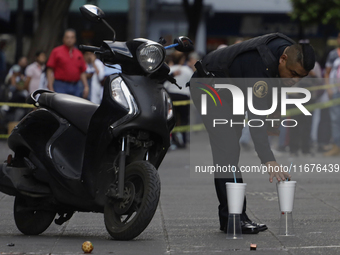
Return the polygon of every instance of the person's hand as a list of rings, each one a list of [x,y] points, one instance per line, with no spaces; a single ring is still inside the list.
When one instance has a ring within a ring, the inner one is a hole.
[[[84,86],[83,94],[83,98],[87,99],[89,94],[89,87],[88,86]]]
[[[91,65],[92,63],[93,65],[96,59],[96,56],[93,52],[90,56]]]
[[[181,74],[181,72],[182,71],[178,70],[173,72],[173,76],[175,77]]]
[[[286,180],[288,178],[289,181],[291,177],[291,176],[288,172],[284,172],[283,168],[275,161],[270,161],[266,163],[265,164],[267,168],[267,171],[270,176],[269,178],[270,184],[271,182],[272,184],[274,176],[276,178],[278,182]]]
[[[87,79],[91,79],[94,73],[86,73],[86,77]]]
[[[49,84],[47,85],[47,89],[54,92],[54,88],[53,85]]]

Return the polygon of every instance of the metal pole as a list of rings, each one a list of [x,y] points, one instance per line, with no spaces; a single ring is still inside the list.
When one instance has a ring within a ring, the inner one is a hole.
[[[234,238],[236,234],[236,223],[235,214],[233,214],[233,218],[234,230]]]
[[[141,13],[140,7],[141,9],[140,0],[135,0],[135,7],[134,5],[135,11],[135,24],[134,37],[137,38],[141,36],[140,33],[141,18],[141,14],[140,11]]]
[[[287,212],[285,212],[286,220],[286,231],[285,232],[287,236],[288,234],[288,216]]]

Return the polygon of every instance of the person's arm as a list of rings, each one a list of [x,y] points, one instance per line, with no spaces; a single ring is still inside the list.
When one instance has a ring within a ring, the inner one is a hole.
[[[53,86],[55,78],[54,73],[54,72],[56,69],[57,58],[57,53],[56,49],[57,48],[53,49],[50,55],[46,64],[46,68],[47,88],[48,89],[52,91],[54,91],[54,87]]]
[[[279,136],[280,134],[280,129],[279,131],[281,116],[280,109],[278,110],[277,108],[277,110],[273,112],[273,113],[269,115],[267,119],[275,119],[278,121],[273,121],[273,126],[272,124],[267,126],[267,135],[270,136]]]
[[[97,73],[99,81],[102,81],[104,79],[105,75],[105,67],[104,65],[100,60],[96,60],[97,64],[96,65],[98,69],[98,75]]]
[[[325,70],[325,75],[324,75],[326,83],[328,84],[329,82],[329,77],[332,67],[326,67]]]
[[[86,79],[91,79],[93,75],[93,73],[85,73],[86,77]]]
[[[270,109],[272,105],[269,105],[268,99],[272,98],[272,87],[269,81],[262,78],[257,79],[246,79],[244,85],[247,89],[251,88],[252,92],[251,94],[245,97],[247,104],[250,104],[250,99],[252,99],[253,110],[247,108],[248,121],[253,126],[249,126],[251,135],[253,140],[255,149],[260,159],[263,164],[270,161],[275,161],[275,158],[271,150],[268,138],[267,129],[267,124],[271,125],[271,121],[266,121],[266,115],[259,115],[256,113],[254,113],[255,110],[262,111]],[[262,81],[263,85],[263,92],[254,92],[254,86],[258,81]]]
[[[330,83],[330,82],[329,78],[332,67],[326,67],[325,72],[325,76],[324,74],[325,80],[325,82],[328,86]],[[332,99],[333,93],[332,88],[328,88],[327,91],[329,99]]]
[[[29,86],[31,79],[31,77],[26,77],[24,84],[24,88],[25,90],[29,90]]]
[[[288,178],[289,180],[292,176],[288,173],[284,172],[282,167],[277,163],[275,158],[271,150],[268,138],[266,124],[262,127],[250,127],[251,135],[254,143],[255,149],[262,163],[267,167],[267,171],[269,175],[269,180],[272,184],[274,176],[278,181],[282,181]],[[260,119],[264,120],[262,116],[258,116],[254,119]],[[253,118],[252,114],[248,114],[250,120]]]
[[[25,74],[26,78],[24,82],[24,89],[29,90],[29,86],[31,79],[31,78],[33,75],[33,74],[32,70],[31,65],[27,67],[25,71]]]
[[[48,84],[47,83],[47,88],[52,91],[54,91],[53,85],[54,81],[54,72],[52,68],[47,68],[46,72]]]
[[[80,79],[84,86],[83,94],[83,98],[87,99],[86,98],[88,97],[89,91],[89,87],[87,82],[86,73],[84,72],[80,75]]]
[[[83,92],[83,98],[87,99],[87,98],[89,94],[89,85],[88,85],[86,72],[87,66],[85,61],[81,52],[79,50],[80,56],[80,57],[82,60],[80,67],[80,79],[84,87]]]
[[[16,76],[17,75],[13,74],[12,75],[10,78],[10,84],[15,87],[16,87]]]
[[[325,72],[324,79],[325,77],[325,82],[327,85],[330,84],[330,79],[329,79],[332,68],[334,62],[338,56],[337,52],[335,53],[333,49],[328,55],[325,65]],[[333,92],[331,87],[327,91],[329,98],[332,99]]]
[[[95,73],[98,75],[100,71],[99,70],[95,62],[96,62],[96,57],[94,53],[92,56],[91,54],[91,63],[95,70]]]
[[[277,163],[270,146],[267,130],[267,125],[272,125],[272,121],[266,121],[266,116],[262,115],[257,115],[248,110],[248,120],[263,120],[264,125],[260,127],[250,127],[250,132],[254,143],[255,149],[261,161],[267,168],[269,176],[269,181],[272,182],[274,177],[279,181],[292,177],[288,173],[284,173],[283,168]],[[261,98],[252,93],[253,105],[255,109],[260,110],[267,110],[272,107],[268,102],[268,98],[272,98],[272,93],[269,92],[273,89],[272,88],[269,81],[273,84],[273,80],[266,81],[268,88],[268,94]],[[254,121],[250,123],[253,125],[261,125],[257,124],[261,121],[256,122]],[[270,115],[272,117],[276,117],[277,111]],[[276,119],[280,119],[278,115]],[[253,86],[253,83],[248,85]],[[274,123],[275,126],[275,120]]]

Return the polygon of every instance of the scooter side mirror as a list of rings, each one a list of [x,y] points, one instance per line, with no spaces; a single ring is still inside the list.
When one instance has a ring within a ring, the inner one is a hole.
[[[194,46],[193,43],[188,37],[184,36],[180,36],[180,37],[174,39],[174,44],[178,44],[179,45],[174,48],[177,50],[183,52],[189,52],[194,50]]]
[[[88,4],[87,4],[80,7],[80,11],[84,17],[93,22],[103,22],[113,33],[113,42],[115,41],[116,35],[115,31],[105,20],[105,13],[98,7],[94,5]]]
[[[80,10],[80,11],[84,17],[93,22],[102,22],[102,21],[105,17],[105,13],[98,7],[94,5],[89,4],[85,4],[87,5],[84,5],[79,8]]]

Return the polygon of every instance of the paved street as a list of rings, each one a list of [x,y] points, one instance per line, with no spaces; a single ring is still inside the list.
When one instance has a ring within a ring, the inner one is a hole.
[[[58,226],[53,223],[48,230],[39,236],[24,236],[17,230],[12,215],[13,198],[0,193],[0,254],[82,254],[81,245],[84,241],[89,240],[94,244],[93,254],[141,254],[258,254],[262,255],[301,254],[340,254],[340,191],[339,187],[340,173],[321,172],[305,173],[292,173],[294,180],[298,182],[295,198],[295,202],[293,214],[296,236],[292,237],[278,236],[279,210],[275,184],[268,183],[268,174],[254,173],[244,173],[244,180],[247,184],[248,212],[249,217],[258,222],[266,223],[269,229],[256,235],[243,235],[243,240],[226,240],[226,235],[219,230],[217,212],[217,201],[212,178],[195,178],[190,173],[190,149],[169,152],[159,170],[162,184],[161,199],[156,213],[150,225],[139,237],[132,241],[124,242],[111,240],[105,229],[102,214],[88,213],[77,213],[67,222],[63,226]],[[316,154],[315,157],[290,158],[286,155],[277,156],[277,162],[290,166],[291,161],[295,165],[317,163],[321,164],[340,163],[338,158],[323,158],[321,154]],[[192,145],[203,153],[207,153],[207,142],[200,132],[191,136]],[[241,158],[241,165],[260,165],[260,161],[253,152],[243,152]],[[0,143],[0,152],[1,162],[6,156],[8,151],[3,140]],[[257,250],[251,252],[249,248],[251,243],[257,244]],[[15,246],[7,246],[11,242]]]

